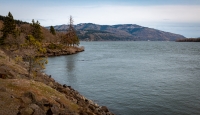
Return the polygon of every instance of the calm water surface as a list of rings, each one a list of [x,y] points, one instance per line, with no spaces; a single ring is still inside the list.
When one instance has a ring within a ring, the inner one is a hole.
[[[81,46],[85,46],[85,51],[74,55],[54,57],[47,58],[49,63],[47,64],[45,72],[53,77],[57,81],[62,84],[66,84],[71,86],[85,96],[99,104],[107,106],[111,111],[117,115],[183,115],[200,114],[200,43],[188,43],[166,42],[81,42]]]

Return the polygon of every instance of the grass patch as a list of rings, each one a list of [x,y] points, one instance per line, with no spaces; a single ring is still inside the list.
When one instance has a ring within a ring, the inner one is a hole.
[[[68,107],[68,109],[72,111],[77,112],[79,111],[80,106],[74,103],[70,100],[65,97],[65,94],[63,94],[52,88],[40,82],[32,81],[34,80],[18,79],[0,79],[0,87],[5,87],[7,90],[7,92],[11,92],[10,93],[20,97],[21,96],[25,93],[28,92],[32,92],[35,96],[36,100],[41,101],[39,100],[46,99],[51,103],[58,104],[57,100],[63,104]]]

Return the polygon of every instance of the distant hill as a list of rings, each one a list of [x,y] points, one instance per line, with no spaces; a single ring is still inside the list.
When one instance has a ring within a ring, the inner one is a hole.
[[[177,34],[166,32],[151,28],[145,27],[140,26],[135,24],[129,24],[111,25],[99,25],[91,23],[80,23],[82,24],[74,25],[74,26],[80,39],[82,40],[91,41],[149,41],[147,40],[154,41],[175,41],[178,39],[186,38],[184,36]],[[68,26],[66,25],[58,25],[54,27],[56,31],[66,32],[66,30]],[[45,27],[48,29],[51,27]]]

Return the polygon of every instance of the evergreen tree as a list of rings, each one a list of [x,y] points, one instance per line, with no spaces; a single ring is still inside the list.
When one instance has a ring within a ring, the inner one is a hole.
[[[36,23],[34,20],[33,18],[31,26],[31,31],[33,32],[31,32],[33,37],[39,41],[41,42],[44,38],[42,34],[42,32],[40,24],[38,21]]]
[[[0,14],[0,20],[4,21],[5,20],[5,16],[1,16]]]
[[[73,45],[79,45],[79,39],[77,35],[76,36],[76,32],[73,26],[73,21],[74,23],[72,16],[70,16],[70,21],[69,28],[67,30],[66,39],[65,37],[64,43],[65,43],[70,46],[71,45],[75,46]]]
[[[53,26],[51,26],[50,29],[50,33],[52,33],[53,35],[57,35],[56,34],[55,30]]]
[[[3,29],[2,27],[1,31],[3,34],[3,35],[0,39],[0,45],[3,45],[4,43],[4,41],[8,36],[10,34],[14,35],[15,33],[15,31],[16,25],[12,14],[11,14],[9,11],[8,16],[5,17]]]

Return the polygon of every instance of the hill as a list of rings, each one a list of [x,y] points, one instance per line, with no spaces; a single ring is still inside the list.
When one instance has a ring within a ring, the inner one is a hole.
[[[54,80],[51,76],[44,74],[46,73],[37,72],[37,76],[33,77],[35,76],[31,75],[30,78],[28,74],[27,63],[23,62],[18,62],[14,59],[10,59],[8,55],[4,51],[0,49],[0,115],[115,115],[108,111],[108,107],[98,105],[92,101],[81,95],[80,93],[69,86],[60,84]]]
[[[80,39],[82,40],[91,41],[149,41],[147,40],[154,41],[176,41],[176,40],[181,38],[185,38],[185,37],[181,35],[163,31],[151,28],[145,27],[140,26],[135,24],[128,24],[110,25],[99,25],[91,23],[82,23],[74,26]],[[56,25],[58,26],[54,26],[55,30],[65,32],[67,27],[69,26],[65,25]],[[48,29],[51,27],[45,27]]]
[[[85,50],[75,46],[78,44],[73,44],[72,36],[68,37],[72,41],[65,41],[67,34],[59,33],[59,32],[54,35],[48,30],[45,28],[41,27],[38,21],[31,24],[26,23],[19,21],[19,23],[15,23],[16,20],[14,20],[12,15],[9,11],[8,17],[0,19],[0,38],[1,42],[0,47],[0,115],[66,115],[113,115],[108,109],[107,107],[98,105],[92,101],[82,96],[79,92],[68,86],[66,84],[62,85],[55,81],[51,76],[52,75],[47,75],[41,71],[47,63],[47,56],[52,56],[73,54],[80,51]]]

